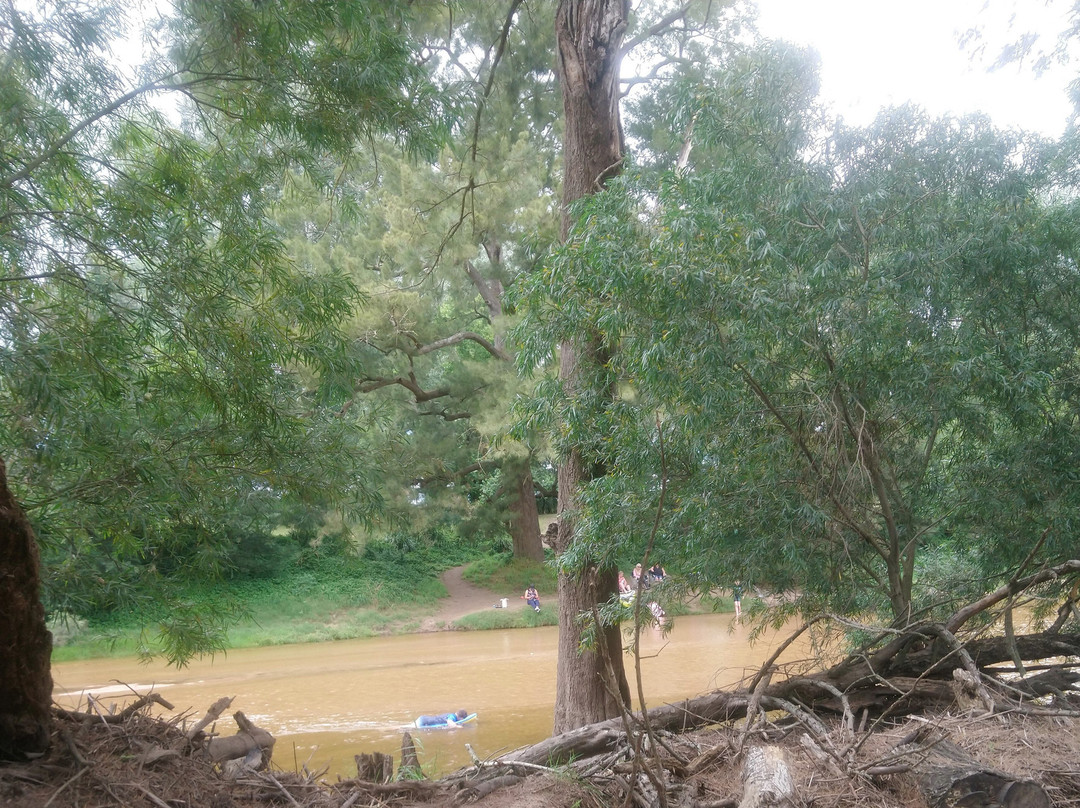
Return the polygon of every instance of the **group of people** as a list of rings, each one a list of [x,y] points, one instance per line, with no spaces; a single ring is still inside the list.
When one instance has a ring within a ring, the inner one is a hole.
[[[668,576],[661,563],[657,562],[643,573],[643,565],[639,562],[632,571],[634,585],[630,584],[621,569],[618,573],[618,584],[620,599],[628,606],[636,595],[638,585],[647,590],[654,584],[664,580]],[[522,596],[528,606],[536,612],[540,611],[539,595],[534,585],[530,584]],[[735,580],[732,591],[735,619],[741,620],[741,600],[743,589],[740,580]],[[654,600],[648,603],[649,610],[658,621],[662,622],[666,615],[659,603]]]
[[[647,590],[655,583],[662,581],[667,575],[666,571],[660,563],[656,562],[653,566],[643,572],[643,565],[639,562],[633,569],[632,573],[634,584],[629,583],[621,569],[618,574],[618,585],[620,598],[624,605],[628,605],[633,601],[639,586]],[[662,623],[667,615],[656,599],[647,603],[650,612],[657,621]]]
[[[621,570],[618,574],[618,582],[620,594],[632,597],[637,588],[638,582],[643,580],[643,588],[648,589],[654,583],[664,580],[667,574],[661,563],[657,562],[643,574],[643,565],[639,562],[634,568],[632,572],[634,584],[630,584]]]

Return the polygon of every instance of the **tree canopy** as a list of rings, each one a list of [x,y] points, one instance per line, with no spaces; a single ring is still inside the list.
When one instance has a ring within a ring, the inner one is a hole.
[[[378,134],[408,151],[433,153],[444,133],[449,94],[437,94],[410,38],[408,14],[379,3],[183,3],[145,35],[161,45],[146,64],[127,65],[112,54],[128,8],[59,2],[36,11],[11,8],[0,23],[2,120],[0,131],[0,437],[13,490],[29,513],[46,550],[51,606],[76,609],[169,588],[175,575],[139,587],[165,557],[184,557],[203,573],[220,562],[226,526],[254,497],[295,497],[315,503],[338,502],[362,513],[376,501],[379,460],[356,450],[363,424],[333,411],[317,380],[350,362],[340,324],[359,299],[347,273],[291,260],[267,213],[280,194],[282,171],[292,168],[320,186],[331,180],[329,159]],[[185,630],[183,613],[172,611],[178,625],[163,634],[175,659],[218,638],[211,632]],[[168,105],[182,109],[184,126],[171,123]]]
[[[565,421],[564,435],[607,472],[584,487],[579,514],[583,554],[610,560],[628,544],[643,551],[654,515],[661,519],[655,547],[669,565],[709,586],[741,579],[774,591],[796,591],[804,611],[883,616],[903,624],[1039,565],[1075,553],[1077,412],[1077,214],[1061,146],[1021,134],[998,132],[985,119],[931,120],[914,108],[889,109],[868,129],[825,128],[814,103],[813,71],[805,56],[779,45],[737,51],[718,72],[687,70],[641,102],[641,136],[668,149],[667,156],[630,171],[578,206],[566,245],[531,282],[522,334],[526,363],[545,362],[553,342],[588,333],[615,347],[577,391],[550,385],[525,417],[547,425],[555,412]],[[690,159],[675,165],[683,142]]]

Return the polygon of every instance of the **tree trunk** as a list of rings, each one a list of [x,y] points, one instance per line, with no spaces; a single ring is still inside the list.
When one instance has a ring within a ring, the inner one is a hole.
[[[751,747],[747,752],[743,770],[744,792],[738,808],[760,808],[764,806],[792,804],[794,786],[784,750],[776,746]]]
[[[622,43],[629,16],[629,0],[561,0],[555,18],[560,80],[564,105],[563,238],[569,230],[569,206],[576,200],[599,189],[606,179],[620,172],[622,153],[618,84]],[[561,572],[559,578],[559,641],[554,732],[558,733],[616,716],[620,697],[627,701],[629,690],[623,669],[621,639],[617,627],[606,630],[600,640],[615,677],[613,692],[606,683],[604,657],[593,651],[581,651],[582,628],[578,618],[617,591],[615,570]],[[570,516],[580,488],[590,477],[581,453],[575,447],[559,464],[559,551],[566,549],[574,539],[574,526]],[[560,378],[571,396],[583,383],[581,364],[603,354],[603,347],[584,339],[562,344],[560,354]]]
[[[534,483],[528,458],[522,463],[508,463],[503,466],[504,484],[507,494],[511,497],[509,529],[513,543],[513,554],[515,558],[527,559],[539,562],[544,562],[544,551],[539,526],[539,518]]]
[[[555,712],[553,733],[557,734],[619,715],[619,699],[627,706],[630,702],[630,692],[624,669],[620,630],[618,625],[607,627],[601,631],[595,650],[582,647],[584,627],[578,617],[617,590],[617,580],[615,571],[599,572],[592,568],[583,574],[561,571],[558,578],[559,632]],[[615,681],[609,683],[605,655],[609,661]]]
[[[43,753],[48,748],[51,728],[52,683],[50,665],[52,643],[40,597],[40,564],[37,544],[28,520],[8,488],[4,461],[0,457],[0,759],[17,760]]]

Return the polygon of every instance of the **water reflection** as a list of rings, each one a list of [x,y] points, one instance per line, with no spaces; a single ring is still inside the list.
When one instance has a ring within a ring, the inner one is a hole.
[[[199,718],[210,704],[223,695],[236,696],[231,710],[239,710],[276,737],[275,765],[290,769],[304,765],[313,770],[329,766],[329,775],[354,776],[353,754],[380,751],[399,757],[402,730],[419,714],[463,708],[479,714],[479,721],[456,729],[414,731],[424,769],[435,775],[469,764],[466,742],[483,758],[544,739],[551,733],[555,685],[557,628],[538,628],[476,632],[449,632],[237,650],[175,670],[158,663],[143,665],[136,660],[97,660],[54,665],[54,699],[63,706],[77,706],[87,693],[109,702],[134,689],[141,694],[153,687],[178,709]],[[751,646],[746,625],[733,625],[729,614],[680,617],[668,638],[651,629],[643,634],[641,652],[644,693],[652,706],[733,685],[768,656],[786,635],[767,634]],[[224,735],[236,731],[230,717],[218,723]],[[796,645],[784,658],[803,657],[805,647]]]

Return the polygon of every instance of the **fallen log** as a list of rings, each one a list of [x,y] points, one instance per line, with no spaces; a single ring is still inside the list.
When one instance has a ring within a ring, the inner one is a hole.
[[[983,765],[958,746],[942,737],[932,737],[922,734],[913,741],[898,747],[895,751],[895,759],[910,765],[920,791],[931,808],[1050,808],[1051,802],[1041,785]]]
[[[947,709],[957,703],[952,672],[966,662],[980,677],[992,675],[983,666],[1013,659],[1002,638],[987,638],[967,643],[968,659],[940,640],[940,626],[928,624],[913,627],[875,652],[855,654],[817,675],[772,680],[755,694],[745,689],[728,692],[718,691],[674,704],[668,704],[648,710],[649,722],[655,731],[680,732],[744,718],[754,699],[802,705],[802,711],[843,715],[845,710],[867,716],[889,715],[894,719],[903,715]],[[555,766],[608,753],[626,739],[622,718],[614,718],[557,735],[532,746],[513,751],[500,759],[506,762],[516,761]],[[1053,656],[1080,656],[1080,634],[1047,633],[1017,637],[1014,642],[1024,659],[1038,659]],[[1005,708],[1017,709],[1016,699],[1009,699],[1006,688],[1000,688],[998,700],[1009,700]]]
[[[533,745],[509,753],[500,759],[505,762],[522,762],[550,766],[562,765],[573,759],[589,758],[612,750],[625,736],[622,717],[618,717],[559,734]],[[649,720],[654,732],[667,731],[675,733],[745,717],[751,695],[743,690],[730,693],[718,691],[701,697],[654,708],[648,711]],[[640,720],[640,712],[632,715]]]
[[[794,787],[785,753],[781,748],[774,746],[752,747],[747,751],[743,769],[744,794],[738,808],[761,808],[765,806],[788,804],[794,792]]]

